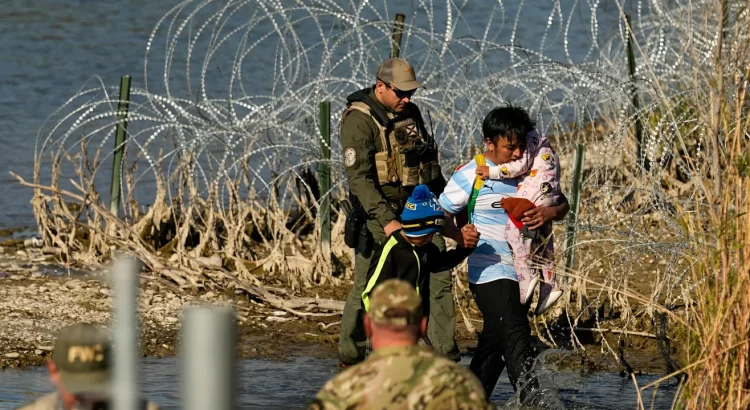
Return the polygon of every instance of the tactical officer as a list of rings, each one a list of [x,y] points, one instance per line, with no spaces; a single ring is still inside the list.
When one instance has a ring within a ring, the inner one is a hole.
[[[414,70],[408,62],[399,58],[392,58],[381,64],[377,72],[375,85],[351,94],[347,99],[347,106],[342,115],[341,133],[344,163],[350,189],[351,211],[347,216],[346,244],[355,249],[355,274],[354,285],[347,298],[341,324],[339,347],[339,356],[341,368],[364,360],[366,340],[362,326],[363,310],[361,296],[365,287],[367,272],[374,249],[382,245],[391,233],[401,228],[398,217],[406,200],[416,185],[425,184],[438,196],[443,190],[446,183],[437,161],[438,153],[433,137],[427,132],[420,110],[410,101],[415,91],[423,86],[416,79]],[[455,340],[455,312],[450,271],[431,275],[430,292],[430,312],[428,335],[436,352],[457,361],[461,358]],[[475,231],[461,232],[451,221],[443,228],[443,234],[455,240],[464,247],[474,247],[479,239]],[[442,237],[436,235],[433,241],[442,251],[446,248]]]
[[[367,360],[344,371],[325,384],[308,409],[412,409],[416,408],[439,409],[489,409],[483,388],[477,378],[463,366],[441,357],[417,345],[417,338],[426,331],[426,319],[421,312],[421,298],[408,282],[398,279],[389,279],[376,287],[371,298],[370,309],[364,319],[364,325],[374,350]]]
[[[18,408],[18,410],[68,410],[101,409],[112,408],[109,404],[109,397],[111,382],[111,345],[106,332],[87,323],[79,323],[67,327],[61,330],[55,342],[53,360],[48,363],[50,378],[57,391],[44,396],[31,403]],[[142,401],[139,408],[149,410],[158,410],[159,406],[150,402]]]

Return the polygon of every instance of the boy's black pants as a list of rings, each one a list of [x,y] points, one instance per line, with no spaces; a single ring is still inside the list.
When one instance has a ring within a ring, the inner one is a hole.
[[[470,369],[480,380],[489,399],[506,364],[509,379],[515,391],[519,383],[522,388],[520,396],[522,403],[528,392],[538,386],[537,380],[529,374],[536,356],[531,346],[531,330],[527,316],[528,306],[520,304],[519,287],[518,282],[508,279],[501,279],[480,284],[470,284],[470,290],[479,309],[483,315],[484,325],[478,341],[477,348],[470,365]]]

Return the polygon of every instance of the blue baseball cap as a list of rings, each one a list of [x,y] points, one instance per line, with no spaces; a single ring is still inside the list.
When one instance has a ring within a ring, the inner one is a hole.
[[[418,237],[442,230],[444,223],[445,217],[444,213],[435,196],[426,185],[421,184],[416,186],[405,204],[401,217],[402,228],[405,235],[412,237]]]

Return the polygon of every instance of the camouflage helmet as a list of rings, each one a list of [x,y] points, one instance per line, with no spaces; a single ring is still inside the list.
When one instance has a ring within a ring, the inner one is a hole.
[[[374,323],[395,326],[402,326],[418,324],[422,318],[421,298],[411,284],[403,280],[397,279],[390,279],[385,281],[376,287],[370,298],[370,307],[368,314],[371,319]]]

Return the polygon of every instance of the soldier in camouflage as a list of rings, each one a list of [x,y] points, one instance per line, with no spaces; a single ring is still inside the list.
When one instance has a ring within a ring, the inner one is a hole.
[[[403,59],[393,58],[382,63],[377,72],[375,85],[351,94],[347,99],[347,107],[342,114],[341,133],[344,162],[351,195],[366,217],[366,231],[370,232],[374,250],[383,244],[391,233],[402,228],[398,218],[406,200],[416,185],[424,184],[438,196],[443,190],[446,183],[438,162],[438,153],[433,138],[427,131],[419,108],[411,102],[411,97],[422,84],[417,81],[412,66]],[[339,357],[342,368],[364,360],[366,342],[362,326],[363,308],[361,298],[373,252],[356,248],[355,253],[355,274],[354,283],[346,302],[340,330]],[[452,279],[449,271],[430,275],[430,312],[428,335],[436,352],[455,360],[460,360],[459,350],[455,342],[455,310],[452,292]],[[468,248],[476,246],[479,235],[475,232],[462,232],[449,220],[442,233],[455,240],[462,246]],[[441,251],[446,249],[443,236],[436,235],[433,241]]]
[[[486,400],[484,390],[478,379],[469,371],[455,362],[437,356],[430,351],[416,345],[418,337],[426,331],[426,317],[422,316],[421,298],[409,283],[398,279],[390,279],[377,286],[371,296],[370,309],[364,319],[365,330],[371,341],[374,352],[362,363],[347,369],[325,384],[309,407],[311,409],[492,409]]]

